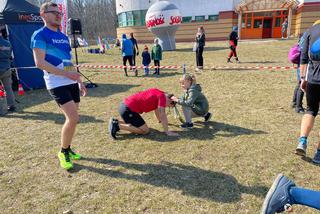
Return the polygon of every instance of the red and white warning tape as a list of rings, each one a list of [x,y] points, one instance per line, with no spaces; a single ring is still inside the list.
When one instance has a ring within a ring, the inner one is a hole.
[[[217,70],[286,70],[297,69],[297,67],[293,66],[205,66],[204,69]],[[136,68],[148,68],[155,69],[153,68],[169,69],[173,69],[173,70],[177,69],[181,69],[185,66],[132,66],[114,65],[103,65],[85,64],[81,64],[77,66],[80,68],[105,69],[113,69]],[[37,67],[32,66],[34,67],[18,67],[14,69],[33,69]],[[193,69],[197,67],[194,66],[186,66],[184,67]]]
[[[271,70],[286,70],[295,69],[298,67],[290,66],[214,66],[204,67],[204,69],[218,70],[223,69],[227,69],[232,70],[230,69],[238,70],[236,69],[245,70]],[[152,68],[171,69],[180,69],[184,67],[182,66],[131,66],[111,65],[100,65],[84,64],[80,64],[82,65],[78,65],[78,67],[83,68],[103,69],[108,69],[113,68],[117,69],[130,68],[149,68],[154,69]],[[185,66],[185,68],[195,68],[195,66]]]

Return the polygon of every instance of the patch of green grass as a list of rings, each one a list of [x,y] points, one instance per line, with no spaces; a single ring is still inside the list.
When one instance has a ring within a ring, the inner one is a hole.
[[[76,148],[85,158],[75,162],[75,169],[68,173],[59,167],[56,155],[59,150],[60,132],[64,119],[57,106],[45,90],[28,91],[25,96],[16,98],[21,102],[18,106],[19,111],[1,118],[0,123],[1,128],[0,173],[0,205],[1,213],[61,213],[70,209],[74,213],[247,213],[259,213],[265,195],[277,173],[283,173],[294,179],[297,184],[312,189],[319,189],[319,167],[302,160],[294,154],[302,116],[297,114],[289,107],[296,82],[290,81],[292,77],[292,71],[266,70],[206,70],[197,74],[197,82],[201,84],[210,104],[210,109],[213,113],[213,120],[206,125],[200,120],[195,119],[195,128],[189,131],[180,130],[179,122],[169,113],[170,128],[180,134],[180,138],[169,138],[162,133],[161,125],[157,123],[152,113],[143,115],[152,132],[144,137],[122,133],[118,141],[112,141],[107,134],[107,122],[110,116],[118,116],[117,106],[126,96],[151,87],[155,87],[180,95],[179,79],[182,74],[181,70],[164,70],[159,77],[133,77],[132,72],[126,79],[122,70],[116,69],[103,70],[91,69],[81,69],[92,81],[98,84],[98,88],[90,89],[88,97],[82,98],[80,111],[81,117],[73,143]],[[240,42],[238,52],[242,65],[288,65],[287,52],[295,40],[283,41],[255,42]],[[195,65],[195,53],[191,52],[192,44],[183,43],[177,45],[178,50],[164,53],[163,65]],[[225,65],[228,51],[226,42],[209,42],[204,53],[205,65]],[[119,50],[112,50],[104,55],[92,55],[81,53],[79,57],[81,63],[121,65],[122,61]],[[319,124],[316,125],[310,137],[309,158],[313,155]],[[294,213],[316,213],[312,209],[297,206]],[[137,62],[141,62],[141,58],[137,56]],[[140,68],[139,75],[144,74]],[[188,68],[187,72],[194,72]]]

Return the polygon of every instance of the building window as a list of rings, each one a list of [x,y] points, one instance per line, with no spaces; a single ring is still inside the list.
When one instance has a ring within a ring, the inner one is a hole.
[[[141,26],[142,24],[142,22],[141,11],[134,11],[132,12],[133,16],[133,25],[136,26]]]
[[[276,18],[275,23],[275,27],[280,27],[281,25],[281,17],[277,17],[279,18]]]
[[[192,17],[190,16],[188,17],[182,17],[182,21],[183,23],[187,22],[191,22],[192,21]]]
[[[126,12],[127,18],[127,26],[134,26],[134,20],[133,13],[131,10],[130,12]]]
[[[141,13],[141,26],[145,26],[146,24],[145,20],[146,16],[147,10],[142,10]]]
[[[119,27],[136,26],[145,26],[145,19],[147,11],[148,10],[139,10],[135,11],[131,11],[118,14],[118,25]]]
[[[195,16],[195,21],[198,22],[204,22],[205,20],[205,16]]]
[[[219,17],[219,15],[209,15],[208,18],[209,21],[217,21]]]
[[[127,24],[126,13],[122,13],[118,15],[118,21],[119,27],[123,27],[127,26]]]
[[[262,28],[262,19],[255,19],[254,22],[254,28]]]

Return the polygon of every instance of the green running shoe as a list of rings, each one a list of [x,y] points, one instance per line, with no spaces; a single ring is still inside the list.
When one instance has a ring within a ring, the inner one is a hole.
[[[69,152],[69,157],[73,160],[80,160],[81,159],[81,155],[80,154],[75,152],[71,149],[67,152]]]
[[[73,164],[71,160],[70,159],[69,155],[64,154],[66,153],[60,152],[59,151],[58,156],[60,162],[60,166],[65,169],[68,170],[72,168],[73,168]]]

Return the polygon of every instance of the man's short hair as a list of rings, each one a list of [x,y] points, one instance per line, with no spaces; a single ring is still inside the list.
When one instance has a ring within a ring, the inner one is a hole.
[[[56,3],[52,2],[45,2],[47,3],[43,3],[40,7],[40,12],[44,12],[48,11],[49,7],[58,7],[58,5]]]

